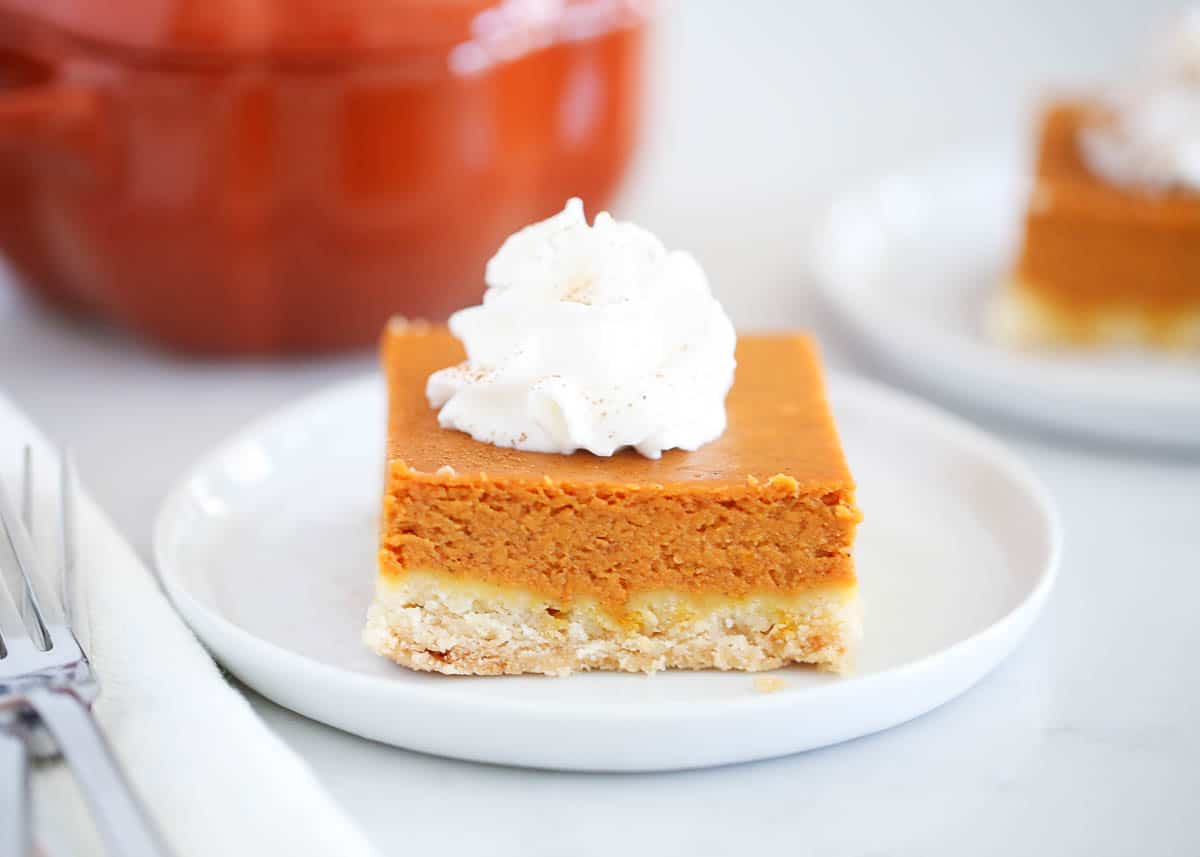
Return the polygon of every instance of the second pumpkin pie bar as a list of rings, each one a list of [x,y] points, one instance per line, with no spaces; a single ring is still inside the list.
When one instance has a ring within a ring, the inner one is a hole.
[[[429,373],[463,359],[462,345],[444,329],[392,324],[384,337],[382,356],[390,394],[386,474],[377,595],[363,636],[372,649],[410,668],[457,674],[567,673],[587,669],[651,671],[667,668],[769,669],[797,661],[842,671],[860,634],[852,545],[859,516],[851,477],[828,409],[815,347],[805,336],[747,336],[737,344],[737,377],[727,400],[728,427],[721,437],[691,453],[673,449],[654,461],[627,450],[610,457],[546,454],[491,446],[440,426],[424,395]]]
[[[1089,168],[1081,146],[1082,135],[1100,108],[1080,101],[1055,104],[1045,116],[1040,141],[1035,182],[1024,226],[1024,238],[1015,273],[1007,285],[993,323],[1000,340],[1017,345],[1145,345],[1179,351],[1200,350],[1200,193],[1190,189],[1161,190],[1120,187]]]

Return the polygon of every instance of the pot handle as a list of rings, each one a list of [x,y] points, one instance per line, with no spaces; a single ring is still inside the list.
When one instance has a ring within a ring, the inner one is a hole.
[[[30,80],[28,74],[21,75],[22,67],[30,65],[22,57],[0,50],[0,152],[16,149],[64,154],[78,158],[92,153],[85,150],[95,147],[101,100],[98,90],[83,84],[69,83],[43,76]],[[11,65],[15,74],[5,74]]]
[[[12,89],[0,88],[0,145],[45,142],[49,139],[61,139],[63,131],[79,127],[80,121],[94,115],[94,93],[82,89],[51,84]]]

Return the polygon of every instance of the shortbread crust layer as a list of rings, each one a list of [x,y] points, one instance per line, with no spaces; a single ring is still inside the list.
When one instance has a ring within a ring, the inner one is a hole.
[[[837,672],[846,670],[861,632],[857,588],[853,583],[812,589],[786,595],[772,593],[731,598],[659,590],[634,594],[619,617],[588,599],[566,604],[519,588],[462,582],[435,571],[412,571],[399,576],[380,578],[363,637],[368,648],[411,669],[458,675],[496,675],[530,673],[562,676],[575,671],[604,670],[651,673],[671,668],[763,671],[798,662]]]
[[[1004,344],[1015,348],[1049,347],[1060,345],[1106,348],[1149,347],[1165,351],[1184,352],[1200,351],[1200,306],[1192,311],[1179,311],[1169,314],[1152,312],[1140,307],[1124,306],[1108,306],[1063,308],[1038,294],[1038,290],[1024,283],[1014,281],[1007,284],[992,309],[989,322],[992,338]]]

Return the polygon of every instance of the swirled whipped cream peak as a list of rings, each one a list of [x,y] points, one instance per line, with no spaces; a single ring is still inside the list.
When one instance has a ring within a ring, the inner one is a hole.
[[[1090,168],[1098,174],[1119,185],[1154,190],[1177,188],[1200,190],[1200,6],[1179,17],[1175,27],[1157,44],[1151,58],[1138,73],[1114,93],[1106,119],[1083,133],[1081,141],[1082,152]]]
[[[582,449],[603,457],[629,446],[651,459],[672,448],[694,450],[720,436],[726,427],[725,400],[735,373],[735,329],[711,293],[705,274],[691,254],[667,250],[652,233],[601,212],[589,226],[580,199],[570,199],[561,213],[512,234],[487,265],[484,302],[453,314],[449,329],[465,345],[466,362],[434,372],[425,391],[442,427],[466,432],[480,442],[530,451],[568,454]]]

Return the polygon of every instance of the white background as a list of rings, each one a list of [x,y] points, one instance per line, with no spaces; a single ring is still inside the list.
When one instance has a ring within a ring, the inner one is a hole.
[[[311,762],[339,800],[388,853],[519,855],[660,855],[800,853],[839,855],[1200,853],[1195,807],[1200,791],[1200,682],[1195,657],[1200,648],[1200,461],[1036,435],[1019,427],[992,425],[1044,477],[1061,507],[1067,533],[1064,571],[1045,615],[1013,658],[967,696],[918,721],[884,734],[796,757],[702,772],[660,775],[581,775],[518,771],[435,759],[376,745],[318,726],[255,698],[262,715]],[[963,144],[1023,132],[1039,96],[1112,78],[1133,58],[1153,21],[1181,4],[1146,0],[939,0],[822,2],[679,0],[659,31],[647,143],[617,211],[657,231],[669,244],[696,252],[739,326],[816,327],[836,365],[869,371],[811,304],[803,273],[808,228],[838,189]],[[232,364],[183,362],[142,348],[103,328],[49,316],[0,283],[0,385],[53,436],[74,447],[91,491],[145,556],[154,512],[169,484],[191,460],[250,418],[332,381],[371,370],[370,354],[319,362]]]

